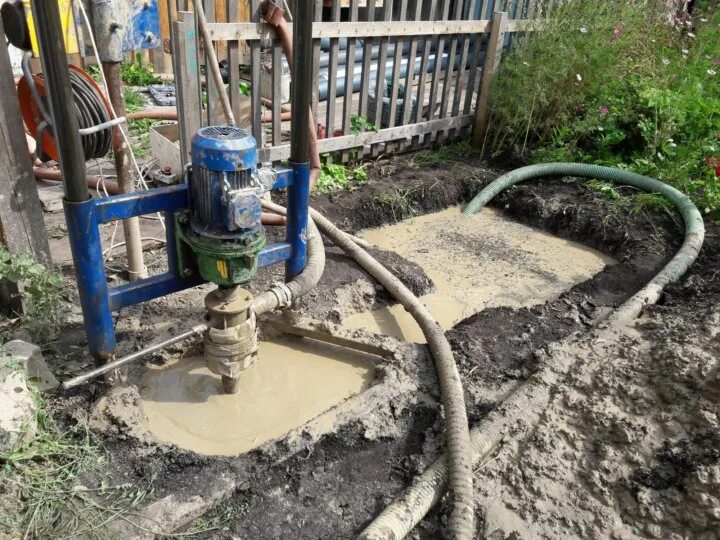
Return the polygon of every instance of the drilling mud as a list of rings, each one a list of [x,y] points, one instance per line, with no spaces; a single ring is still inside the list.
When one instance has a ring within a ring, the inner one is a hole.
[[[513,425],[502,445],[475,471],[476,538],[719,538],[720,434],[718,363],[720,356],[720,228],[709,223],[707,241],[701,257],[683,281],[668,288],[661,302],[611,345],[592,342],[552,393],[549,405],[537,411],[540,423]],[[147,430],[151,406],[177,407],[176,399],[194,400],[180,416],[196,415],[195,408],[212,406],[220,388],[175,389],[167,402],[147,403],[150,377],[191,378],[198,372],[180,367],[202,351],[199,341],[178,345],[130,366],[125,385],[111,389],[102,381],[48,398],[54,419],[62,426],[87,426],[108,452],[106,465],[75,480],[93,496],[106,484],[128,484],[152,491],[152,498],[130,515],[104,537],[149,539],[185,534],[200,539],[353,538],[444,451],[443,415],[436,373],[426,346],[371,335],[360,329],[345,330],[347,337],[368,339],[391,354],[372,360],[373,373],[305,415],[316,419],[276,435],[266,432],[279,419],[267,419],[265,443],[238,455],[204,455],[161,440]],[[491,411],[502,412],[509,395],[556,363],[553,343],[585,335],[606,315],[642,287],[678,249],[683,222],[669,211],[610,200],[579,183],[558,179],[513,187],[493,201],[503,217],[556,236],[524,238],[518,249],[507,232],[493,239],[480,234],[501,226],[494,211],[477,218],[490,220],[478,236],[460,222],[422,253],[429,234],[421,229],[389,247],[400,251],[371,250],[419,296],[441,293],[452,272],[463,272],[478,291],[487,277],[480,264],[495,265],[487,285],[506,295],[460,313],[463,318],[447,332],[464,386],[470,423],[477,427]],[[391,225],[399,219],[412,218],[401,225],[421,224],[424,216],[466,202],[497,175],[481,163],[451,163],[430,167],[415,166],[412,158],[393,157],[368,164],[369,181],[357,190],[312,197],[312,206],[348,232]],[[326,243],[327,263],[320,285],[297,306],[297,317],[317,320],[316,330],[338,334],[342,320],[393,304],[385,290],[335,247]],[[201,287],[123,310],[116,321],[120,354],[126,354],[186,328],[204,316],[203,299],[210,289]],[[90,367],[70,266],[65,267],[70,308],[57,353],[47,359],[59,379],[69,378]],[[446,531],[448,504],[444,498],[412,532],[412,539],[439,539]],[[224,423],[216,408],[194,418],[199,430],[213,416],[227,438],[251,419],[249,413]],[[283,278],[282,266],[262,270],[250,287],[257,294]],[[575,266],[582,258],[585,270],[577,275],[551,258],[556,252]],[[326,389],[317,379],[305,383],[304,392],[313,398]],[[603,254],[563,250],[574,242],[597,249]],[[329,428],[314,429],[324,412],[330,412]],[[462,250],[474,256],[466,265],[455,261]],[[203,430],[183,437],[211,442]],[[536,239],[543,251],[535,254],[525,247]],[[535,291],[521,288],[526,271]],[[445,255],[423,263],[432,251]]]
[[[321,420],[332,421],[332,407],[369,387],[375,373],[367,355],[316,341],[287,338],[273,342],[259,342],[259,360],[241,374],[239,392],[229,395],[224,393],[220,377],[212,374],[206,366],[202,355],[183,358],[164,366],[153,366],[144,377],[142,387],[143,409],[148,421],[148,428],[159,440],[205,455],[239,455],[282,435],[322,414]]]
[[[504,218],[497,210],[487,208],[475,216],[464,216],[458,206],[440,212],[406,220],[394,225],[362,231],[359,235],[376,246],[391,251],[420,266],[434,284],[435,291],[420,297],[444,330],[448,330],[464,319],[484,309],[505,306],[512,308],[527,307],[546,302],[615,263],[613,259],[597,251]],[[426,343],[421,330],[410,314],[399,305],[351,315],[342,321],[343,326],[391,336],[417,343]]]

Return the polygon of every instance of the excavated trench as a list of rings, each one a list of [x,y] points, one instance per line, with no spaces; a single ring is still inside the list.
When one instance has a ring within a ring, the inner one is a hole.
[[[388,352],[381,359],[305,340],[268,336],[256,372],[248,373],[246,392],[226,397],[199,360],[199,345],[176,347],[130,369],[126,383],[109,390],[100,382],[56,398],[52,404],[63,422],[90,422],[112,456],[104,481],[154,482],[156,501],[143,512],[146,528],[160,520],[166,533],[187,527],[200,513],[233,511],[227,524],[232,535],[255,538],[352,537],[442,451],[442,421],[436,377],[426,349],[382,288],[334,247],[327,246],[328,263],[320,287],[306,298],[296,314],[324,331],[360,339]],[[360,190],[315,198],[312,205],[346,230],[361,233],[380,248],[372,254],[397,273],[416,294],[422,295],[447,330],[463,378],[470,420],[475,423],[538,368],[538,350],[573,333],[586,331],[599,317],[631,295],[663,265],[677,244],[679,225],[668,213],[624,210],[578,184],[556,181],[515,188],[500,196],[495,208],[472,218],[461,217],[453,206],[466,201],[497,174],[472,164],[458,163],[434,169],[408,168],[387,178],[382,164],[371,168],[371,181]],[[126,310],[117,321],[118,338],[131,347],[149,343],[201,316],[204,287]],[[446,511],[441,503],[418,528],[419,538],[437,538]],[[386,202],[402,191],[410,219],[394,225],[398,207]],[[252,289],[260,291],[283,275],[278,268],[260,275]],[[82,345],[78,321],[63,334],[69,345]],[[128,537],[143,536],[126,523],[113,526]],[[191,512],[179,502],[205,501]],[[84,367],[78,359],[65,373]]]

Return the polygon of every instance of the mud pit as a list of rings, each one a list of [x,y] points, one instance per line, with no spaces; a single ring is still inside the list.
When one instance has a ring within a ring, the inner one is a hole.
[[[495,455],[482,464],[476,475],[477,537],[553,538],[557,537],[716,538],[720,528],[718,382],[720,279],[720,229],[712,226],[701,258],[682,283],[671,286],[660,305],[648,310],[639,324],[613,342],[612,348],[590,350],[563,384],[540,427],[544,436],[518,425]],[[392,351],[375,365],[375,384],[339,405],[331,425],[306,424],[239,456],[204,456],[161,442],[144,428],[139,387],[148,368],[170,364],[199,351],[199,347],[174,348],[131,368],[126,383],[110,391],[100,382],[50,399],[54,414],[60,423],[90,425],[112,457],[106,469],[81,481],[92,489],[106,482],[152,485],[155,499],[137,513],[142,530],[125,523],[109,525],[109,537],[144,538],[187,530],[198,516],[221,519],[225,530],[203,532],[197,538],[352,538],[443,451],[442,418],[436,375],[425,346],[370,336],[359,329],[352,334]],[[508,394],[552,365],[551,344],[586,334],[598,320],[647,282],[676,249],[682,232],[676,217],[652,209],[635,212],[574,183],[557,180],[513,189],[499,197],[495,206],[516,221],[601,251],[618,262],[557,296],[528,307],[489,306],[455,324],[447,333],[461,372],[470,420],[474,426],[491,411],[501,411]],[[312,205],[349,232],[390,224],[398,211],[386,203],[401,189],[407,200],[406,217],[430,214],[466,201],[497,174],[479,164],[456,163],[425,170],[399,158],[368,167],[371,180],[358,191],[314,198]],[[336,324],[359,313],[383,309],[391,302],[381,288],[333,246],[327,246],[328,262],[321,286],[300,307],[298,315],[315,318],[324,331],[343,332]],[[123,311],[116,323],[122,353],[142,347],[202,316],[202,299],[208,289],[202,287]],[[63,332],[62,355],[50,359],[59,377],[67,378],[88,366],[78,312],[75,307]],[[397,255],[378,250],[373,253],[400,274],[416,295],[431,294],[434,285],[423,270]],[[413,538],[428,539],[442,536],[447,509],[443,500],[413,532]],[[282,277],[282,269],[262,273],[253,285],[258,292]]]
[[[368,388],[372,381],[374,369],[368,355],[315,341],[288,338],[274,342],[260,342],[259,347],[260,359],[242,374],[239,393],[228,395],[224,393],[220,377],[209,372],[202,355],[183,358],[164,366],[153,366],[143,379],[142,399],[149,430],[162,441],[206,455],[239,455],[282,435],[325,412],[321,421],[332,423],[331,407]]]
[[[419,265],[434,284],[434,291],[421,297],[442,328],[448,330],[462,320],[486,308],[505,306],[513,308],[527,307],[548,301],[577,284],[590,278],[615,261],[599,252],[509,220],[496,210],[487,208],[475,216],[464,216],[459,206],[447,210],[410,219],[390,226],[361,231],[359,236],[376,246],[393,252]],[[391,307],[353,315],[342,321],[343,326],[391,336],[416,343],[426,343],[419,327],[410,314],[399,304]]]

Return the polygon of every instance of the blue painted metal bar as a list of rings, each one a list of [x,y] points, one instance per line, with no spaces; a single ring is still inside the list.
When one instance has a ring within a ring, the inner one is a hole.
[[[104,223],[144,215],[162,212],[170,212],[188,207],[188,185],[184,183],[174,186],[107,197],[93,200],[93,204],[96,208],[98,223]]]
[[[184,278],[168,273],[152,276],[148,278],[127,283],[109,290],[110,308],[113,312],[126,307],[151,300],[203,284],[205,282],[198,276]]]
[[[273,265],[290,259],[292,255],[292,245],[286,242],[280,242],[267,247],[261,251],[258,257],[258,267],[264,267]]]
[[[288,192],[286,241],[292,246],[292,254],[286,263],[286,280],[289,281],[301,273],[305,268],[307,252],[307,230],[309,199],[310,165],[306,163],[291,163],[295,174],[294,186]]]
[[[292,186],[294,178],[294,173],[293,169],[289,168],[275,168],[276,178],[274,183],[272,189],[275,190],[286,188]]]
[[[99,227],[96,217],[94,198],[83,202],[74,202],[64,201],[64,206],[69,240],[73,258],[84,322],[89,348],[98,363],[106,362],[113,357],[116,346],[114,327],[110,305],[109,291],[105,271]]]

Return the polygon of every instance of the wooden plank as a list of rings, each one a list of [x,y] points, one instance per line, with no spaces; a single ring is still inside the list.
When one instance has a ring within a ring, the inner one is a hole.
[[[358,115],[367,118],[367,112],[368,94],[370,86],[370,72],[372,61],[371,57],[373,45],[373,38],[369,36],[364,41],[362,72]],[[368,11],[367,15],[370,22],[374,21],[375,7],[375,0],[369,0],[368,7]]]
[[[7,45],[4,39],[0,45],[0,122],[0,243],[4,244],[11,253],[25,253],[31,255],[40,262],[48,265],[52,263],[36,182],[33,175],[22,118],[20,113],[13,73]],[[11,307],[21,309],[22,303],[20,298],[15,298]],[[19,292],[15,286],[13,291],[8,285],[8,291],[13,295]],[[0,23],[0,35],[4,35],[1,21]]]
[[[275,147],[281,144],[282,134],[281,106],[282,102],[282,90],[281,86],[282,68],[282,49],[278,40],[273,43],[272,56],[272,143]]]
[[[318,22],[314,24],[313,33],[313,39],[353,37],[362,39],[371,38],[404,37],[483,33],[489,31],[491,20],[465,21],[441,20],[439,21],[424,21],[411,25],[400,25],[390,21],[362,22],[344,22],[340,23],[326,22]],[[276,37],[275,29],[265,23],[209,23],[209,30],[214,41],[238,39],[250,41],[272,39]],[[537,21],[519,20],[508,22],[508,32],[519,31],[528,31],[536,28]],[[292,29],[292,24],[287,25]]]
[[[228,49],[229,77],[228,81],[229,85],[229,96],[231,104],[236,121],[240,121],[241,117],[240,97],[240,75],[239,71],[240,57],[240,43],[236,40],[230,40],[228,43]],[[238,21],[240,15],[239,11],[238,0],[227,0],[227,21]]]
[[[399,38],[395,40],[395,51],[393,61],[393,71],[391,84],[389,118],[389,123],[388,127],[394,127],[396,124],[397,102],[398,100],[401,68],[401,64],[403,57],[402,50],[405,42]],[[407,17],[407,0],[401,0],[400,5],[400,21],[404,22]],[[408,61],[408,72],[409,74],[412,70]],[[409,87],[405,91],[410,92]],[[397,20],[394,24],[398,24]]]
[[[337,38],[332,38],[330,45],[328,71],[328,90],[326,106],[326,136],[329,138],[333,137],[335,126],[335,113],[337,93],[337,78],[339,47],[339,42]],[[340,21],[340,12],[341,14],[340,0],[332,0],[331,21],[337,25]],[[328,156],[328,163],[332,162],[332,156]]]
[[[431,53],[432,37],[426,37],[424,40],[424,48],[421,63],[421,67],[417,93],[418,97],[418,107],[417,118],[410,121],[418,122],[426,117],[424,116],[425,92],[426,82],[428,78],[428,72],[430,53]],[[432,19],[436,16],[437,4],[437,0],[429,0],[429,15]],[[420,137],[415,137],[412,142],[413,148],[417,148],[422,140]]]
[[[190,142],[194,134],[202,124],[201,114],[202,106],[199,84],[199,68],[197,60],[196,33],[194,15],[189,12],[178,12],[178,20],[172,22],[173,58],[177,100],[181,157],[183,164],[190,161]]]
[[[364,41],[362,70],[361,75],[361,84],[359,100],[358,115],[363,118],[368,119],[368,107],[369,93],[371,84],[370,80],[372,60],[372,51],[375,40],[371,37],[367,37]],[[375,0],[368,0],[367,13],[368,20],[371,24],[375,18]],[[363,153],[362,148],[358,152],[358,158],[362,159]]]
[[[435,117],[440,75],[442,71],[442,64],[446,40],[443,34],[439,38],[435,54],[435,60],[430,91],[429,108],[427,117],[430,121]],[[447,19],[449,14],[450,0],[442,0],[441,8],[441,16],[443,20]],[[429,143],[432,138],[425,137],[423,145]]]
[[[346,50],[346,55],[345,88],[343,106],[343,118],[342,127],[344,135],[350,134],[352,123],[352,117],[354,86],[354,73],[356,50],[356,39],[349,39]],[[349,21],[353,22],[357,21],[358,15],[358,0],[350,0],[349,5]],[[341,158],[343,163],[348,161],[349,157],[348,153],[344,152]]]
[[[379,130],[382,126],[382,116],[385,76],[387,61],[387,52],[389,41],[389,37],[383,37],[380,41],[376,75],[375,94],[375,117],[370,119]],[[387,0],[383,7],[383,20],[387,22],[392,19],[393,0]],[[379,151],[379,147],[373,147],[372,152],[373,157],[377,155]]]
[[[336,152],[353,148],[367,148],[372,145],[377,145],[388,141],[409,140],[413,137],[434,132],[440,129],[455,129],[473,125],[474,115],[464,115],[452,118],[438,119],[420,123],[383,129],[376,132],[367,131],[356,135],[346,135],[329,139],[320,139],[318,143],[320,153]],[[290,144],[265,148],[259,151],[259,158],[261,162],[266,162],[289,159],[290,153]]]
[[[451,39],[447,65],[445,74],[440,109],[440,117],[443,118],[447,117],[450,110],[450,90],[453,84],[453,75],[456,60],[458,43],[458,36],[454,35]],[[456,0],[456,8],[453,14],[453,19],[457,20],[462,17],[462,13],[463,1]],[[447,132],[442,132],[438,134],[438,140],[443,143],[446,140]]]
[[[319,67],[321,51],[321,46],[320,39],[313,39],[313,82],[312,105],[312,113],[316,124],[319,122],[318,110],[319,108]],[[315,0],[314,11],[314,26],[318,24],[322,21],[322,0]],[[317,130],[317,125],[312,125],[312,129]],[[291,72],[293,68],[291,65]]]
[[[250,44],[251,66],[251,114],[252,134],[256,140],[258,148],[264,147],[262,127],[262,103],[261,99],[262,95],[261,82],[261,55],[260,44],[257,40]],[[261,17],[260,10],[260,0],[250,0],[252,22],[259,22]]]
[[[405,80],[405,86],[406,92],[403,109],[402,118],[402,125],[410,123],[410,116],[412,108],[413,82],[415,77],[414,70],[416,62],[418,45],[418,37],[413,37],[410,42],[407,73]],[[423,1],[417,0],[415,5],[414,22],[417,23],[421,21]],[[418,91],[417,97],[418,103],[418,107],[423,106],[420,102],[422,99]]]
[[[215,47],[217,56],[217,46],[213,43],[203,43],[203,48],[205,64],[205,83],[207,99],[207,119],[208,125],[215,125],[224,124],[227,122],[221,119],[221,114],[224,119],[224,116],[220,103],[219,95],[219,91],[210,75],[209,67],[209,56],[207,52],[207,47]],[[215,0],[203,0],[203,7],[208,22],[215,22]]]
[[[489,101],[489,95],[492,79],[495,72],[500,64],[508,19],[508,14],[505,12],[496,12],[494,15],[483,72],[481,87],[477,105],[472,140],[473,147],[479,148],[482,146],[487,128]]]
[[[473,99],[477,85],[477,76],[479,65],[479,60],[483,44],[483,35],[474,36],[474,44],[471,56],[471,64],[469,70],[469,76],[468,85],[465,97],[465,101],[463,111],[464,114],[470,114],[472,109]],[[485,6],[484,5],[484,0],[482,0],[480,8],[480,14]]]
[[[458,72],[456,79],[455,90],[453,98],[453,106],[451,112],[452,117],[460,114],[460,107],[463,89],[466,89],[466,83],[465,79],[467,71],[466,69],[466,65],[468,61],[469,51],[472,38],[471,36],[464,36],[463,41]],[[470,0],[468,10],[469,14],[474,13],[476,2],[476,0]],[[453,138],[459,136],[460,132],[455,132],[451,133],[448,133],[449,138]]]

